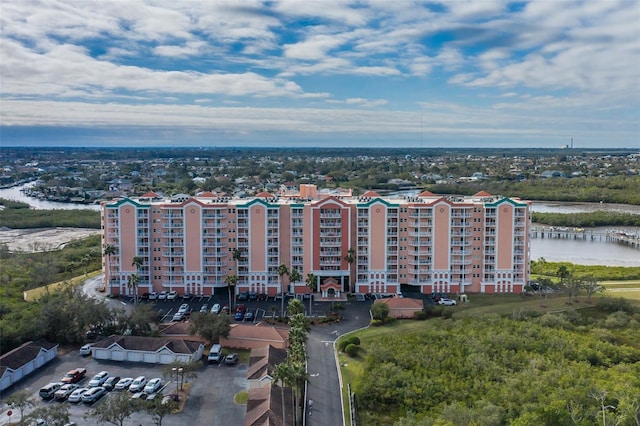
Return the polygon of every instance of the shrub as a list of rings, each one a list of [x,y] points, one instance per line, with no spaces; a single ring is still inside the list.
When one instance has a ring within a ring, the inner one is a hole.
[[[423,311],[418,311],[414,313],[414,319],[419,320],[426,320],[427,318],[427,312]]]
[[[353,357],[357,356],[359,348],[357,345],[351,343],[346,346],[344,351],[346,352],[348,356]]]
[[[448,319],[452,318],[454,312],[450,309],[443,309],[441,313],[441,317],[445,319]]]
[[[339,342],[338,345],[339,350],[346,352],[346,347],[351,344],[356,345],[356,346],[360,345],[360,339],[356,336],[352,336],[341,339]]]
[[[371,326],[375,326],[374,327],[383,325],[383,321],[375,319],[372,319],[370,323]]]

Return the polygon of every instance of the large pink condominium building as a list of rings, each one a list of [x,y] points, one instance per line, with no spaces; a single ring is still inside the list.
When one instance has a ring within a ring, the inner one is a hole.
[[[102,203],[102,212],[105,284],[109,294],[132,294],[131,276],[135,275],[139,293],[167,291],[205,295],[211,295],[217,287],[227,287],[227,276],[237,277],[236,292],[251,291],[272,295],[283,292],[300,294],[310,292],[311,286],[325,295],[332,293],[399,293],[401,285],[411,285],[423,293],[444,292],[521,293],[529,278],[529,234],[531,210],[528,202],[481,192],[471,196],[443,196],[425,192],[414,196],[386,197],[370,191],[360,196],[352,196],[350,191],[322,192],[313,185],[302,185],[299,192],[276,195],[264,192],[252,198],[233,198],[206,192],[194,196],[180,195],[166,199],[152,192],[136,198],[125,198]]]

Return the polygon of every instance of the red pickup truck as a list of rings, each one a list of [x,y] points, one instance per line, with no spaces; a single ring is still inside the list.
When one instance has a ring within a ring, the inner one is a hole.
[[[78,368],[68,372],[61,380],[62,383],[76,383],[83,379],[85,377],[86,373],[86,369],[84,368]]]

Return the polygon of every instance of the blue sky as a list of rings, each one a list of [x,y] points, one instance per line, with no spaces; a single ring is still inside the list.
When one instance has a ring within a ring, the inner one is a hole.
[[[635,0],[563,1],[550,0],[519,2],[485,0],[428,2],[403,0],[344,1],[330,0],[261,1],[247,0],[190,1],[83,0],[59,1],[2,1],[0,8],[1,144],[5,146],[49,145],[104,146],[220,146],[479,147],[562,147],[573,137],[576,147],[640,148],[640,2]]]

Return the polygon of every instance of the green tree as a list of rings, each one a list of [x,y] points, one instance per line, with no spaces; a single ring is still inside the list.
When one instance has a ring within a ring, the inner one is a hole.
[[[349,286],[351,293],[355,292],[355,274],[353,269],[353,265],[356,260],[356,254],[355,249],[351,248],[346,252],[348,253],[344,256],[344,260],[349,264]]]
[[[20,425],[24,425],[24,414],[27,409],[34,406],[34,403],[29,392],[24,389],[22,389],[15,392],[5,400],[5,403],[12,409],[18,410],[20,417]]]
[[[232,289],[234,289],[237,284],[238,280],[238,276],[236,275],[227,275],[225,278],[225,285],[226,283],[228,288],[229,302],[229,307],[230,313],[233,309],[232,300]]]
[[[294,316],[298,314],[303,314],[305,309],[303,304],[299,299],[295,298],[288,301],[288,312],[290,316]]]
[[[117,392],[95,405],[90,411],[86,412],[84,417],[88,421],[97,421],[111,424],[117,426],[123,426],[126,419],[130,417],[134,413],[140,409],[139,403],[124,392]]]
[[[287,266],[283,264],[280,264],[277,269],[278,274],[280,278],[280,292],[282,297],[281,300],[281,311],[284,316],[284,304],[285,294],[284,287],[283,276],[287,275],[288,277],[289,273],[289,270]]]
[[[26,417],[34,421],[34,422],[41,419],[45,421],[47,426],[63,426],[70,421],[69,408],[67,404],[49,404],[51,405],[37,407]]]
[[[302,280],[302,276],[299,271],[295,268],[292,268],[290,272],[289,277],[291,283],[297,283],[301,281]]]
[[[582,287],[587,294],[587,303],[591,303],[592,296],[597,293],[602,293],[605,289],[604,287],[600,285],[598,279],[592,275],[590,275],[583,278],[582,283]]]
[[[211,343],[218,343],[220,337],[228,337],[230,330],[230,318],[226,315],[213,315],[206,313],[198,313],[192,313],[189,325],[189,333],[192,335],[197,335]]]
[[[312,273],[308,273],[305,280],[306,285],[310,288],[312,292],[316,292],[317,290],[317,277]]]
[[[144,264],[144,259],[139,256],[134,256],[132,260],[132,266],[136,268],[136,274],[131,274],[129,279],[129,283],[132,288],[134,292],[134,304],[138,305],[138,286],[141,280],[139,275],[142,267]]]
[[[374,320],[385,321],[387,318],[389,314],[389,306],[385,303],[377,302],[372,305],[371,310],[372,317]]]
[[[145,401],[144,407],[147,412],[152,418],[154,425],[158,426],[162,426],[163,419],[168,415],[172,414],[176,410],[178,406],[177,401],[171,400],[163,402],[161,396],[163,395],[159,395],[159,396],[149,401]]]

